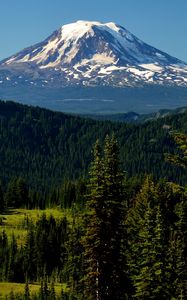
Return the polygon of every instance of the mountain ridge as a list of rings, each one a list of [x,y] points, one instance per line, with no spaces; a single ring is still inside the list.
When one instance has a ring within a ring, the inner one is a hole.
[[[0,120],[1,124],[0,129],[0,158],[1,172],[0,179],[4,182],[9,182],[12,177],[21,177],[25,179],[31,187],[38,187],[38,189],[43,191],[44,186],[48,189],[55,185],[60,186],[63,180],[72,179],[76,179],[86,176],[91,159],[91,149],[97,139],[103,142],[107,134],[115,134],[121,148],[121,160],[123,163],[123,169],[127,172],[128,176],[145,174],[154,174],[158,178],[167,178],[171,181],[173,177],[179,182],[186,182],[186,171],[179,168],[176,169],[165,161],[164,153],[171,153],[174,149],[174,142],[170,134],[171,130],[187,133],[187,112],[155,120],[141,124],[129,124],[120,122],[100,121],[82,118],[74,115],[68,115],[63,113],[50,111],[42,108],[23,105],[13,102],[8,102],[0,101]]]

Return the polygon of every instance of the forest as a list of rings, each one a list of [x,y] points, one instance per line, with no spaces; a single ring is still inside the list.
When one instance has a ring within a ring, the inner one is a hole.
[[[0,204],[0,299],[82,299],[86,300],[141,299],[187,299],[187,209],[186,176],[187,160],[186,113],[172,116],[139,125],[90,120],[37,108],[25,106],[11,102],[2,102],[0,104],[0,137],[1,141],[0,158],[1,171]]]

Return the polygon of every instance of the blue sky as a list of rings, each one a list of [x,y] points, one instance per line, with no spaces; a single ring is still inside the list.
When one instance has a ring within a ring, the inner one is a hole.
[[[103,22],[113,21],[123,26],[145,42],[187,62],[187,0],[52,0],[1,0],[0,7],[0,59],[7,57],[26,47],[41,41],[62,25],[73,22],[77,20],[95,20]]]

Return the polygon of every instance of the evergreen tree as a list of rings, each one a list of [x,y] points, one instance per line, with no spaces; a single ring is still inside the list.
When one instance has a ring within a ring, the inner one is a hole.
[[[5,208],[4,197],[1,185],[1,182],[0,184],[0,213],[2,213],[3,212]]]
[[[81,241],[81,239],[83,235],[83,225],[81,221],[81,217],[77,214],[73,213],[73,219],[72,226],[69,230],[68,240],[66,243],[66,251],[67,255],[66,257],[66,261],[63,273],[66,273],[66,276],[68,284],[69,291],[70,291],[72,295],[77,295],[81,293],[82,293],[83,286],[82,288],[82,282],[81,280],[83,276],[83,247]]]
[[[178,211],[179,219],[179,220],[177,224],[178,229],[177,227],[176,246],[176,273],[177,273],[175,285],[176,287],[176,293],[177,299],[186,299],[187,297],[187,200],[185,199],[180,203]]]
[[[167,229],[166,226],[165,217],[161,207],[159,204],[156,210],[156,216],[154,233],[154,237],[152,242],[153,244],[154,249],[153,266],[153,272],[154,270],[152,281],[153,279],[153,299],[168,299],[170,298],[172,294],[170,293],[171,289],[170,288],[171,282],[169,281],[171,277],[171,272],[169,269],[167,252],[168,248],[167,249],[168,244],[166,234]]]
[[[17,207],[17,201],[18,197],[17,192],[17,187],[16,183],[17,179],[16,178],[12,179],[9,183],[5,194],[5,196],[6,207]]]
[[[86,216],[86,232],[85,236],[83,240],[83,244],[85,249],[85,259],[86,263],[85,270],[86,268],[85,287],[86,291],[85,292],[89,300],[90,299],[103,299],[102,297],[103,279],[104,275],[102,272],[102,260],[101,256],[103,252],[102,237],[103,239],[102,228],[102,214],[104,206],[104,193],[103,170],[103,165],[102,163],[101,148],[98,140],[94,147],[93,151],[94,159],[90,171],[90,184],[88,188],[90,189],[89,199],[87,202],[87,206],[88,212]]]
[[[153,296],[154,274],[153,275],[154,269],[153,271],[154,253],[154,247],[153,243],[155,223],[154,212],[149,203],[148,206],[145,216],[144,226],[142,226],[139,233],[140,243],[140,247],[141,251],[139,252],[140,262],[140,270],[138,275],[134,276],[134,284],[136,289],[135,294],[135,298],[138,299],[143,300],[156,299]]]
[[[54,281],[51,282],[51,283],[49,295],[49,300],[55,300],[56,299],[56,295],[55,290]]]
[[[173,271],[169,264],[168,252],[169,246],[169,239],[170,235],[168,231],[169,218],[166,222],[166,218],[170,215],[166,213],[166,209],[168,197],[161,188],[160,184],[156,185],[151,179],[150,177],[147,177],[139,194],[136,196],[135,207],[131,208],[127,219],[129,247],[128,256],[129,269],[135,289],[134,294],[137,299],[168,299],[172,295],[171,290],[172,284],[171,280]]]
[[[15,263],[17,252],[17,243],[14,235],[12,235],[12,238],[10,246],[9,255],[8,269],[7,273],[7,277],[8,281],[14,282],[15,280],[16,282],[15,273]]]
[[[29,193],[28,188],[26,183],[23,178],[18,178],[16,182],[17,188],[17,195],[18,197],[16,207],[19,207],[25,205],[28,209],[29,207]]]
[[[30,291],[28,282],[26,279],[25,287],[24,296],[24,300],[30,300]]]
[[[0,268],[0,277],[1,281],[6,281],[7,279],[7,273],[9,257],[9,252],[8,241],[7,236],[5,231],[3,230],[2,234],[0,236],[0,263],[1,261]]]
[[[178,147],[181,151],[183,153],[177,154],[166,154],[165,156],[167,160],[176,165],[180,166],[184,168],[187,168],[187,135],[180,133],[176,133],[176,132],[172,135]]]
[[[36,270],[37,272],[36,259],[37,255],[36,252],[35,241],[33,229],[32,228],[28,231],[27,235],[24,250],[24,270],[25,276],[29,279],[27,280],[33,281],[35,278],[36,280]]]
[[[129,283],[126,277],[126,264],[125,260],[126,248],[126,237],[124,224],[125,216],[125,208],[126,208],[124,187],[123,184],[124,176],[121,170],[119,160],[119,147],[114,134],[111,139],[107,136],[105,140],[103,163],[104,171],[105,197],[104,204],[104,211],[103,220],[105,224],[101,224],[104,226],[103,246],[104,245],[103,267],[105,275],[104,278],[105,292],[104,290],[105,299],[124,299],[129,287]]]
[[[127,291],[127,281],[125,277],[125,272],[124,253],[122,253],[124,238],[124,232],[123,221],[124,217],[123,200],[124,195],[122,182],[123,176],[120,170],[119,161],[119,150],[115,137],[110,138],[106,136],[104,151],[104,157],[102,158],[100,143],[97,141],[94,148],[94,158],[90,172],[90,183],[89,187],[90,191],[89,198],[87,204],[88,209],[87,224],[86,223],[87,228],[84,240],[86,267],[86,294],[88,295],[88,299],[111,299],[125,299],[125,294]]]
[[[145,217],[149,205],[152,210],[157,200],[156,187],[153,181],[149,175],[145,180],[139,193],[136,195],[133,206],[128,212],[126,223],[128,239],[128,257],[127,255],[128,262],[128,266],[131,277],[133,280],[133,277],[139,274],[141,267],[140,268],[141,262],[141,258],[140,253],[142,250],[142,239],[140,235],[140,232],[145,230]]]

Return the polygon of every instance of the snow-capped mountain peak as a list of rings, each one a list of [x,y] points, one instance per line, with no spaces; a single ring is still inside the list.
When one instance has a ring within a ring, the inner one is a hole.
[[[8,76],[10,80],[17,74],[17,77],[31,82],[36,85],[40,84],[61,86],[74,85],[99,85],[126,86],[136,86],[148,84],[177,85],[187,86],[187,65],[183,62],[143,42],[124,28],[112,22],[107,23],[84,21],[79,21],[69,24],[63,26],[57,30],[44,41],[33,46],[25,49],[0,63],[0,68],[7,77],[5,70],[8,70]],[[0,82],[4,80],[0,75]]]
[[[88,45],[84,45],[83,41],[90,39],[97,40],[97,36],[99,35],[99,40],[103,40],[102,43],[105,44],[105,48],[98,51],[97,44],[93,45],[94,47],[88,50],[95,51],[93,56],[99,52],[99,54],[104,53],[104,57],[111,56],[112,53],[106,53],[108,43],[102,38],[108,34],[108,38],[115,40],[113,43],[117,50],[121,51],[125,46],[128,46],[128,41],[132,42],[134,39],[132,35],[126,30],[112,22],[108,23],[93,22],[80,20],[80,21],[62,26],[59,30],[56,31],[48,38],[41,44],[36,45],[32,50],[28,48],[7,60],[5,64],[9,64],[14,62],[18,63],[27,62],[34,62],[39,65],[43,68],[53,67],[58,65],[62,62],[63,63],[71,64],[72,61],[80,50],[81,44],[87,48],[88,48]],[[84,59],[89,57],[81,57]]]

